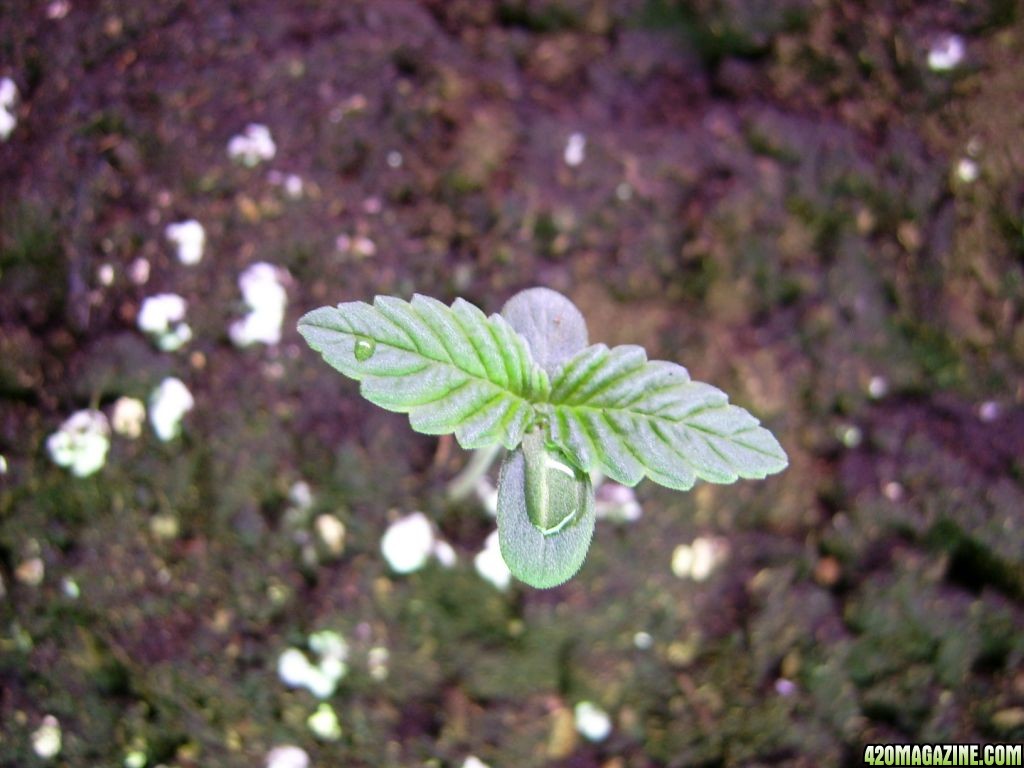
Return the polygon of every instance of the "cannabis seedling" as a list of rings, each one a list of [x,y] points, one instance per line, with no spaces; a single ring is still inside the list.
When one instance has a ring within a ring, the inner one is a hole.
[[[498,444],[511,451],[500,469],[498,488],[498,523],[501,552],[513,575],[536,588],[562,584],[576,573],[585,558],[595,526],[595,499],[589,473],[598,472],[631,487],[645,477],[672,489],[689,490],[697,479],[726,484],[741,478],[763,478],[787,467],[787,456],[773,435],[745,410],[729,403],[726,394],[708,384],[692,381],[684,367],[670,362],[649,360],[641,346],[588,345],[586,322],[569,299],[549,289],[533,288],[515,295],[499,314],[489,316],[460,298],[449,307],[434,299],[415,294],[411,302],[379,295],[372,304],[350,302],[309,312],[298,323],[306,342],[338,371],[361,382],[362,396],[385,409],[409,414],[412,428],[424,434],[453,434],[464,449],[480,449]]]

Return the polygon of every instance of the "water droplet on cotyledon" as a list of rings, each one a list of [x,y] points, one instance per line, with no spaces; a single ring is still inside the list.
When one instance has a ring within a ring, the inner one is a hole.
[[[354,355],[357,361],[363,362],[369,359],[374,354],[376,347],[376,342],[371,339],[360,338],[356,342],[354,349]]]

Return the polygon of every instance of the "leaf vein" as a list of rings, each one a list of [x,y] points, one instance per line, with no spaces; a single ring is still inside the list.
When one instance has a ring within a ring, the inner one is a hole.
[[[602,393],[607,391],[611,387],[620,382],[625,378],[633,374],[642,368],[643,363],[639,366],[635,366],[620,372],[607,381],[602,383],[597,389],[587,395],[587,399],[579,404],[583,404],[592,402],[598,398]],[[601,405],[596,407],[604,408]]]
[[[605,363],[609,356],[609,352],[606,347],[601,354],[595,356],[588,365],[583,368],[583,374],[577,377],[576,380],[567,391],[557,392],[557,399],[562,403],[571,404],[570,399],[589,379],[593,371]],[[565,380],[565,375],[571,371],[574,373],[578,370],[578,366],[574,366],[572,361],[568,367],[560,373],[553,389],[557,388],[560,382]],[[554,391],[552,397],[556,397],[556,393]]]

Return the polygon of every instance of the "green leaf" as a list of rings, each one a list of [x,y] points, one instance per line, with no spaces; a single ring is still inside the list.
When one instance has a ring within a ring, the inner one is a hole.
[[[684,367],[666,361],[648,361],[644,350],[636,345],[611,348],[601,344],[588,347],[566,363],[553,379],[549,405],[544,406],[552,442],[574,458],[581,470],[600,470],[616,481],[632,487],[645,476],[669,488],[689,490],[697,478],[717,483],[730,483],[739,478],[763,478],[788,466],[786,454],[772,434],[744,409],[728,403],[727,395],[712,386],[692,381]]]
[[[514,576],[532,587],[543,589],[562,584],[576,574],[585,559],[593,535],[596,515],[593,490],[589,476],[572,467],[562,464],[562,468],[546,465],[545,456],[561,464],[562,457],[544,445],[543,433],[538,430],[526,435],[522,446],[507,457],[501,468],[498,485],[498,517],[499,544],[503,558]]]
[[[378,295],[372,306],[363,302],[350,302],[315,310],[300,318],[299,330],[309,345],[342,374],[360,381],[362,396],[385,409],[409,414],[412,428],[425,434],[454,434],[463,448],[474,449],[497,443],[514,449],[537,417],[532,403],[545,400],[551,386],[546,373],[533,362],[525,342],[500,315],[485,316],[478,308],[459,298],[449,307],[434,299],[416,294],[410,302]]]
[[[565,296],[548,288],[538,287],[521,291],[506,302],[501,313],[513,328],[525,338],[534,360],[550,375],[554,375],[563,364],[588,345],[588,333],[586,323],[578,308]]]

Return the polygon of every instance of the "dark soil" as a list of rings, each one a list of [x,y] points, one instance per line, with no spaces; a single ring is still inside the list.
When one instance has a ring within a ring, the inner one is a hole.
[[[1004,0],[961,3],[700,0],[160,1],[71,0],[63,18],[58,3],[7,0],[0,5],[0,74],[18,84],[17,126],[0,150],[0,496],[0,765],[37,765],[30,738],[48,713],[61,721],[63,766],[120,765],[132,750],[163,766],[257,766],[275,744],[301,744],[319,766],[460,766],[470,753],[494,767],[859,766],[866,742],[1024,741],[1024,36],[1020,7]],[[300,341],[294,321],[312,307],[381,294],[464,297],[490,312],[532,284],[566,292],[586,315],[592,341],[639,344],[727,391],[781,437],[792,466],[771,480],[673,493],[646,483],[636,489],[645,515],[633,524],[600,523],[588,561],[574,581],[551,592],[494,589],[471,566],[492,525],[475,503],[449,505],[443,488],[467,458],[448,442],[411,433],[406,418],[374,409]],[[72,411],[148,394],[168,374],[184,379],[197,400],[177,441],[115,437],[104,469],[82,480],[50,461],[45,440]],[[343,738],[318,743],[305,724],[317,701],[277,679],[277,655],[324,627],[342,632],[352,647],[351,670],[332,699]],[[281,344],[237,350],[226,329],[243,311],[237,275],[256,260],[287,269],[288,315]],[[395,577],[379,554],[388,520],[423,509],[457,548],[459,565]],[[167,290],[186,297],[195,338],[180,352],[160,353],[135,327],[141,300]],[[344,555],[327,559],[287,514],[289,488],[302,479],[314,489],[314,511],[336,514],[349,529]],[[674,548],[703,535],[724,539],[729,556],[705,582],[679,579],[669,570]],[[230,162],[225,146],[251,122],[269,126],[278,154],[252,169]],[[178,263],[163,227],[189,217],[206,226],[206,257],[193,268]],[[593,745],[574,734],[571,708],[588,698],[613,714],[612,736]],[[927,52],[949,33],[963,36],[966,58],[948,73],[929,69]],[[370,676],[366,656],[377,645],[391,652],[387,680]],[[570,167],[562,156],[572,132],[587,137],[583,163]],[[290,199],[269,172],[301,175],[303,196]],[[337,248],[339,234],[373,241],[372,256]],[[39,584],[26,577],[25,563],[39,558],[46,571]],[[151,265],[145,285],[130,278],[138,258]],[[977,164],[976,181],[958,174],[963,159]]]

